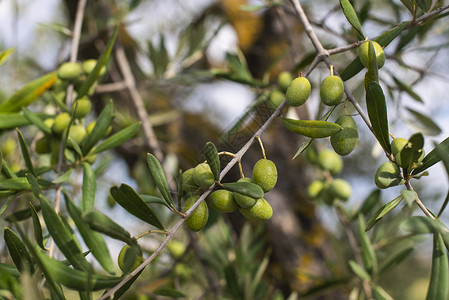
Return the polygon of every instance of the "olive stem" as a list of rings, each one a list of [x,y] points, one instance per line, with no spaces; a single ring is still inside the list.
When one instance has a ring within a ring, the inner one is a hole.
[[[264,159],[266,159],[266,153],[264,148],[263,143],[259,135],[258,137],[257,135],[256,139],[258,140],[262,153]]]
[[[145,236],[146,235],[153,233],[159,233],[165,235],[167,235],[167,231],[165,230],[148,230],[147,232],[143,233],[136,237],[136,241],[137,240]]]

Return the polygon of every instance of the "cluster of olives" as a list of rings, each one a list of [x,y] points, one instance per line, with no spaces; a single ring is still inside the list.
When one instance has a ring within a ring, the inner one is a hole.
[[[307,155],[307,159],[313,164],[318,166],[322,170],[324,175],[323,178],[317,179],[310,183],[307,189],[307,194],[312,200],[322,201],[331,206],[336,200],[346,201],[351,195],[351,185],[346,180],[339,178],[334,178],[335,175],[341,173],[343,166],[343,161],[340,155],[329,149],[324,149],[317,153],[313,148],[309,148],[306,153]]]
[[[249,220],[258,221],[265,221],[272,217],[273,211],[270,205],[264,197],[256,199],[239,193],[224,189],[220,189],[211,193],[208,197],[207,201],[211,207],[220,212],[225,213],[229,213],[238,210]],[[195,193],[203,188],[208,188],[215,182],[214,177],[209,165],[206,163],[200,163],[194,168],[186,170],[182,175],[182,190],[189,195],[184,204],[184,211],[190,209],[198,200],[200,196]],[[260,159],[253,167],[252,178],[246,177],[239,178],[238,182],[250,182],[259,185],[265,193],[273,189],[277,181],[277,170],[273,161],[266,159]],[[186,226],[193,231],[199,231],[207,224],[209,214],[207,202],[202,202],[186,220]]]
[[[92,109],[92,103],[88,95],[75,100],[70,107],[65,107],[65,111],[61,113],[54,118],[48,118],[44,120],[44,124],[51,129],[52,133],[45,135],[36,142],[36,152],[40,154],[52,153],[52,161],[56,163],[59,151],[61,137],[68,129],[68,135],[71,140],[80,146],[93,129],[95,125],[95,121],[84,127],[84,118],[89,115]],[[92,72],[98,62],[93,59],[85,60],[82,64],[69,62],[61,64],[58,70],[58,78],[52,87],[52,91],[56,101],[63,105],[66,97],[66,88],[69,83],[74,83],[75,89],[81,85],[86,76]],[[74,114],[74,120],[69,128],[71,118],[71,114]],[[106,72],[105,68],[102,68],[101,75]]]
[[[374,180],[377,187],[381,189],[386,189],[386,188],[399,185],[404,183],[403,173],[402,175],[400,167],[408,172],[419,166],[424,158],[425,154],[424,149],[419,149],[420,156],[414,161],[402,161],[400,153],[403,150],[409,147],[409,140],[402,138],[395,138],[391,143],[391,153],[393,161],[388,161],[382,164],[376,171]]]

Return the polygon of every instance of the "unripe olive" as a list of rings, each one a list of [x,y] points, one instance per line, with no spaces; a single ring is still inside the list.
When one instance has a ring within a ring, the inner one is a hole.
[[[86,136],[86,132],[85,128],[81,125],[72,125],[69,130],[69,137],[73,139],[77,144],[81,144],[81,143],[84,139]]]
[[[210,194],[208,198],[209,200],[209,204],[216,210],[220,212],[227,213],[237,210],[238,206],[237,202],[234,199],[233,193],[227,190],[218,190]]]
[[[369,66],[369,41],[367,41],[362,43],[359,47],[359,56],[360,60],[365,67],[368,68]],[[383,49],[377,42],[373,41],[371,41],[373,45],[373,47],[375,51],[377,66],[379,69],[384,65],[385,61],[385,55]]]
[[[181,258],[184,253],[186,249],[186,247],[184,243],[178,240],[172,240],[167,244],[167,248],[170,254],[173,258],[177,259]]]
[[[97,63],[97,60],[95,59],[88,59],[82,63],[82,67],[85,74],[88,75],[93,71]],[[106,69],[104,65],[100,70],[99,76],[101,76],[105,74],[106,73]]]
[[[128,245],[125,245],[121,250],[119,253],[118,258],[118,264],[123,273],[127,273],[131,272],[135,269],[141,264],[143,260],[141,255],[136,247],[132,247]]]
[[[338,198],[345,201],[345,200],[349,199],[350,196],[352,191],[351,186],[347,181],[343,179],[337,178],[332,181],[329,187],[329,190],[332,195],[336,198]]]
[[[280,91],[285,92],[290,85],[293,79],[291,73],[287,71],[284,71],[280,73],[277,80],[278,82],[278,86]]]
[[[327,170],[333,175],[337,174],[341,172],[343,168],[343,163],[342,159],[338,154],[331,150],[326,149],[321,151],[318,155],[318,164],[322,169]]]
[[[252,175],[253,182],[260,186],[264,192],[267,192],[274,188],[277,182],[278,175],[276,167],[273,161],[266,159],[260,159],[254,166]]]
[[[96,124],[96,121],[91,122],[86,128],[86,131],[88,135],[91,133]],[[112,126],[109,126],[106,131],[105,134],[105,136],[109,135],[112,130]]]
[[[323,80],[320,87],[320,94],[321,100],[325,105],[329,106],[333,106],[339,104],[343,97],[344,93],[344,86],[343,82],[340,77],[334,75],[330,75]]]
[[[206,202],[203,201],[193,212],[186,220],[185,223],[188,228],[193,231],[199,231],[206,225],[208,218],[209,214],[208,209]],[[195,195],[186,199],[184,207],[184,212],[185,212],[191,208],[199,198],[199,196]]]
[[[202,188],[206,188],[210,186],[215,182],[215,178],[211,170],[209,165],[206,163],[200,163],[194,168],[193,175],[193,179],[196,184],[200,187]]]
[[[286,102],[291,106],[297,107],[305,103],[309,97],[311,91],[311,87],[310,83],[307,78],[303,77],[298,77],[293,80],[288,88],[286,92]]]
[[[43,154],[50,153],[51,151],[51,147],[50,142],[51,138],[48,136],[43,136],[43,137],[39,139],[36,143],[35,148],[37,153],[39,154]]]
[[[57,78],[53,84],[52,86],[52,90],[56,92],[65,91],[67,88],[68,83],[67,82],[62,80],[59,78]]]
[[[383,163],[376,171],[374,180],[377,187],[381,189],[384,189],[393,186],[401,184],[403,180],[400,175],[400,170],[397,164],[390,161]]]
[[[253,206],[246,208],[240,207],[239,210],[247,219],[254,221],[264,221],[268,220],[272,217],[273,213],[272,207],[270,205],[264,198],[259,198]]]
[[[67,127],[68,127],[71,118],[69,114],[64,112],[56,116],[54,123],[52,127],[53,132],[57,134],[62,134]]]
[[[317,198],[318,196],[321,192],[323,190],[324,184],[321,180],[313,180],[315,181],[311,182],[307,188],[307,193],[308,197],[313,198]]]
[[[76,105],[76,107],[75,118],[79,119],[83,118],[89,114],[92,108],[92,104],[90,100],[86,97],[82,97],[73,103],[72,108],[72,112],[75,108]]]
[[[282,103],[285,98],[285,94],[282,92],[276,89],[270,92],[269,103],[270,107],[274,110],[275,109]]]
[[[239,206],[244,208],[248,208],[252,206],[256,203],[257,199],[234,192],[233,195],[235,201]],[[238,182],[253,182],[252,178],[244,177],[238,180]]]
[[[195,182],[193,178],[193,176],[194,168],[190,168],[182,173],[181,177],[182,183],[182,190],[185,191],[190,191],[198,188],[198,186]]]
[[[332,147],[336,153],[343,156],[351,153],[357,144],[358,140],[358,129],[356,124],[354,120],[351,116],[343,115],[336,120],[336,123],[340,125],[343,129],[330,137]]]
[[[67,62],[62,64],[59,68],[57,73],[59,78],[63,80],[72,81],[74,81],[80,77],[81,73],[81,67],[79,63],[71,62]]]
[[[52,128],[53,124],[54,124],[55,120],[54,118],[48,118],[43,121],[45,125],[49,128]]]

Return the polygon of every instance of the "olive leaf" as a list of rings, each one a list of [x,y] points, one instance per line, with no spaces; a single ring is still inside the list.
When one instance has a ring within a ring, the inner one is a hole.
[[[103,109],[97,119],[94,127],[91,132],[86,138],[82,146],[83,153],[87,153],[105,134],[113,119],[113,102],[111,99]]]
[[[351,269],[359,278],[370,281],[371,279],[371,277],[363,267],[356,262],[352,260],[348,260],[350,261],[348,262]]]
[[[22,221],[27,219],[31,217],[31,210],[28,208],[23,208],[25,209],[18,210],[12,213],[5,218],[5,220],[9,222],[13,222]],[[40,205],[35,205],[37,206],[33,206],[36,212],[40,211],[41,208]]]
[[[106,139],[95,148],[91,153],[96,154],[116,147],[122,144],[128,140],[135,135],[136,135],[140,128],[141,122],[137,122],[137,123],[132,124],[116,133]]]
[[[26,178],[24,177],[15,177],[17,178],[12,178],[0,179],[0,190],[30,190],[30,185]]]
[[[414,249],[413,247],[407,247],[407,248],[399,250],[398,252],[394,253],[388,257],[384,258],[383,261],[382,265],[379,270],[378,275],[384,274],[388,271],[393,267],[398,265],[410,255]]]
[[[131,236],[128,231],[127,231],[122,227],[105,215],[100,212],[96,211],[90,211],[82,217],[85,222],[94,230],[104,234],[115,239],[121,240],[130,245],[135,244],[135,239],[131,238]]]
[[[37,113],[35,113],[24,107],[22,110],[22,111],[24,115],[29,121],[29,122],[34,124],[35,125],[46,134],[51,134],[52,132],[51,128],[47,126],[39,116]]]
[[[34,236],[37,243],[41,249],[46,250],[43,240],[44,240],[43,235],[42,227],[40,221],[36,208],[30,203],[30,212],[33,222]]]
[[[444,247],[443,240],[440,234],[434,232],[434,237],[432,257],[432,265],[429,286],[427,293],[426,300],[439,299],[447,299],[449,291],[449,287],[447,283],[449,279],[449,270],[447,253]]]
[[[81,207],[83,212],[87,212],[93,209],[95,200],[96,188],[96,176],[94,171],[92,167],[89,163],[83,163],[82,165],[84,170],[83,174],[82,197],[82,203]]]
[[[368,220],[366,226],[365,231],[369,231],[372,227],[386,215],[390,212],[397,206],[399,205],[403,198],[402,194],[386,204],[376,211],[372,217]]]
[[[339,125],[335,123],[325,121],[317,120],[296,120],[283,117],[283,121],[285,126],[289,131],[312,138],[322,138],[330,136],[344,129]]]
[[[67,210],[69,213],[84,241],[91,252],[100,264],[108,273],[113,274],[114,272],[113,262],[111,257],[106,243],[102,236],[98,232],[92,231],[89,227],[89,225],[85,223],[82,217],[82,211],[77,207],[66,193],[64,194]]]
[[[391,153],[391,148],[390,144],[388,123],[386,103],[384,95],[381,86],[376,82],[371,82],[368,87],[366,95],[366,102],[367,106],[368,114],[372,127],[374,133],[381,146],[387,153]]]
[[[231,183],[223,183],[222,185],[224,189],[234,192],[256,199],[262,198],[264,194],[264,192],[262,188],[258,185],[254,183],[250,182],[233,182]]]
[[[422,162],[422,165],[418,167],[412,171],[412,175],[418,174],[432,166],[437,163],[442,159],[442,157],[439,153],[436,146],[434,149],[425,156]],[[438,145],[439,150],[440,149],[441,153],[445,153],[445,157],[449,156],[449,137],[448,137],[439,144]]]
[[[349,0],[340,0],[340,5],[345,16],[348,21],[352,26],[359,34],[362,39],[366,38],[363,32],[362,27],[355,11],[352,5]]]
[[[187,296],[183,293],[175,289],[171,288],[165,288],[167,287],[158,289],[154,292],[156,295],[173,298],[182,298]]]
[[[15,47],[8,49],[1,52],[0,53],[0,65],[2,65],[8,58],[16,49]]]
[[[413,116],[413,120],[410,120],[408,123],[413,127],[418,129],[424,134],[432,136],[436,136],[440,134],[442,131],[441,129],[430,117],[423,114],[413,109],[406,107],[407,111]]]
[[[83,82],[77,94],[77,99],[79,99],[86,95],[97,79],[99,75],[101,70],[105,65],[111,53],[119,30],[119,26],[117,26],[114,31],[105,48],[99,58],[98,58],[96,66]]]
[[[358,218],[356,217],[360,214],[366,215],[369,213],[376,207],[381,203],[381,190],[380,190],[376,188],[364,199],[363,203],[356,212],[353,213],[352,218],[353,219]]]
[[[34,175],[36,175],[32,161],[30,155],[29,149],[23,136],[20,130],[17,127],[17,132],[20,146],[22,155],[25,162],[25,164],[29,172],[30,172]]]
[[[421,103],[425,103],[424,102],[420,96],[415,92],[413,91],[412,87],[408,85],[402,81],[397,78],[396,76],[392,75],[392,77],[399,89],[405,92],[410,96],[417,101]]]
[[[30,184],[32,192],[41,205],[42,213],[47,229],[58,247],[75,268],[87,271],[88,272],[93,272],[93,268],[85,258],[82,252],[79,244],[60,216],[56,212],[53,207],[41,191],[36,178],[31,173],[26,175]]]
[[[416,163],[422,154],[422,149],[424,145],[424,136],[420,133],[416,133],[410,137],[408,143],[404,147],[397,155],[400,161],[402,166],[407,170],[413,167],[414,163]]]
[[[18,235],[8,227],[5,227],[4,232],[4,239],[10,255],[13,261],[17,268],[21,272],[28,271],[32,273],[34,272],[34,263],[27,249]]]
[[[204,151],[207,161],[207,162],[210,167],[216,181],[220,180],[219,179],[220,173],[220,160],[217,149],[213,143],[211,142],[207,142]]]
[[[358,234],[360,242],[361,248],[361,252],[362,260],[366,270],[375,274],[377,270],[377,260],[375,252],[373,246],[370,241],[368,235],[365,230],[365,221],[363,215],[359,213],[358,224]]]
[[[153,211],[134,190],[129,186],[125,184],[121,184],[120,187],[113,187],[110,189],[110,193],[114,200],[124,208],[130,213],[143,221],[156,227],[163,230],[164,229],[156,214]]]
[[[56,72],[52,72],[32,81],[26,84],[23,88],[19,90],[13,95],[9,98],[0,104],[0,112],[5,113],[19,112],[22,108],[27,106],[38,98],[48,89],[53,85],[57,78]]]
[[[153,155],[149,153],[147,155],[147,163],[149,167],[150,172],[162,196],[167,203],[170,207],[174,207],[173,200],[170,191],[168,183],[163,169],[160,163],[157,158]]]
[[[412,190],[403,190],[402,189],[401,194],[404,198],[404,199],[409,207],[410,206],[418,199],[418,196],[416,192]]]

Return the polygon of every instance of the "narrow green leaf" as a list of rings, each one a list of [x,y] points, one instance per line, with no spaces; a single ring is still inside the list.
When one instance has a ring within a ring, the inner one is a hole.
[[[412,171],[412,175],[417,174],[427,169],[437,163],[441,160],[441,156],[438,153],[437,149],[435,147],[433,150],[426,155],[422,162],[422,165]],[[439,144],[440,150],[441,151],[447,154],[445,155],[449,157],[449,137],[448,137]]]
[[[0,273],[7,274],[11,276],[12,277],[20,277],[20,273],[16,266],[14,265],[7,264],[3,263],[0,263]]]
[[[118,33],[119,27],[117,26],[114,31],[105,48],[99,58],[98,58],[96,66],[84,81],[77,94],[77,99],[79,99],[86,95],[97,79],[100,73],[102,68],[106,65],[106,63],[109,58],[111,53]]]
[[[96,178],[95,173],[92,167],[89,163],[83,163],[83,167],[84,171],[83,175],[82,198],[82,203],[81,207],[83,212],[87,212],[92,210],[94,206],[95,201],[96,187]]]
[[[12,129],[18,127],[22,127],[22,126],[31,124],[31,123],[23,114],[19,113],[0,113],[0,130],[5,129]]]
[[[441,129],[430,117],[410,108],[407,107],[408,112],[413,116],[413,120],[409,122],[411,126],[416,128],[426,135],[435,136],[439,135],[442,131]]]
[[[36,176],[36,172],[35,174],[33,163],[32,163],[29,151],[29,149],[23,136],[19,129],[17,128],[16,130],[18,135],[19,143],[20,143],[21,151],[25,164],[29,172]]]
[[[141,124],[142,123],[138,122],[129,126],[114,134],[106,139],[95,148],[92,153],[94,154],[102,152],[116,147],[122,144],[131,138],[135,135],[136,135],[139,130]]]
[[[207,161],[214,175],[215,180],[217,181],[219,180],[220,170],[220,160],[217,149],[213,143],[211,142],[207,142],[204,151]]]
[[[378,69],[376,53],[372,41],[369,41],[369,47],[368,51],[369,63],[368,70],[372,75],[372,81],[379,82],[378,73]]]
[[[438,233],[445,233],[445,228],[439,221],[431,219],[427,217],[423,216],[412,216],[403,221],[400,225],[401,230],[415,234]]]
[[[383,206],[378,210],[377,210],[374,214],[368,221],[366,226],[365,231],[369,231],[375,224],[387,214],[392,211],[395,207],[399,205],[403,198],[403,196],[401,195],[392,200]]]
[[[107,245],[102,236],[102,235],[97,232],[91,230],[87,224],[84,221],[81,214],[81,210],[75,205],[68,195],[64,193],[67,209],[70,215],[77,227],[87,246],[93,255],[98,261],[100,264],[108,273],[113,274],[114,272],[114,265],[108,249]]]
[[[53,278],[59,283],[69,288],[81,291],[95,291],[110,288],[118,284],[124,278],[120,277],[115,277],[105,276],[74,269],[69,267],[60,261],[49,257],[41,253],[37,252],[38,257],[47,270],[51,273]]]
[[[414,166],[418,161],[422,154],[422,149],[424,145],[424,136],[420,133],[416,133],[409,138],[408,143],[404,147],[397,155],[401,163],[400,165],[404,166],[405,169],[408,170],[414,167]]]
[[[375,274],[377,270],[377,260],[375,252],[373,247],[365,230],[365,221],[363,215],[360,214],[358,220],[358,234],[360,242],[361,250],[361,254],[364,266],[367,271]]]
[[[127,282],[116,292],[114,294],[113,300],[117,300],[121,299],[121,296],[129,289],[130,289],[133,284],[141,274],[142,274],[143,270],[139,272],[134,276]]]
[[[83,216],[83,220],[94,230],[116,239],[123,241],[128,244],[135,244],[135,240],[131,238],[130,234],[122,227],[100,212],[96,211],[91,211]]]
[[[348,262],[351,269],[359,278],[370,281],[371,280],[371,276],[369,275],[365,269],[356,262],[352,260],[348,260],[350,261]]]
[[[330,136],[344,129],[339,125],[335,123],[325,121],[317,120],[296,120],[283,117],[283,121],[285,126],[289,131],[312,138],[322,138]]]
[[[31,111],[25,107],[22,110],[22,111],[24,115],[29,121],[29,122],[34,124],[35,125],[46,134],[52,134],[52,132],[51,128],[48,127],[39,116],[39,115]]]
[[[0,190],[30,190],[30,186],[26,178],[22,177],[18,177],[14,178],[0,179]]]
[[[93,272],[93,268],[85,258],[78,243],[59,215],[55,211],[53,207],[42,192],[35,177],[31,174],[27,174],[27,177],[34,195],[39,200],[42,210],[42,214],[48,230],[50,234],[53,238],[57,246],[74,267],[89,272]]]
[[[157,295],[172,298],[182,298],[187,296],[183,293],[175,289],[171,288],[160,288],[162,289],[157,289],[154,293]]]
[[[413,0],[401,0],[402,4],[407,8],[412,15],[414,14],[414,5],[415,1]]]
[[[24,208],[26,209],[19,210],[9,215],[5,218],[6,221],[11,222],[15,222],[25,220],[31,217],[31,210],[28,208]],[[36,205],[38,206],[33,206],[36,212],[40,211],[40,205]]]
[[[418,199],[418,196],[416,192],[412,190],[403,190],[402,189],[401,194],[404,198],[404,199],[409,207],[410,206]]]
[[[447,299],[449,290],[449,286],[447,283],[449,279],[448,260],[446,249],[444,247],[443,240],[440,234],[436,233],[435,232],[434,237],[431,273],[429,287],[427,293],[426,300],[443,299]]]
[[[53,180],[52,182],[56,184],[63,183],[70,179],[71,176],[74,170],[75,169],[71,168],[66,171]]]
[[[133,215],[151,225],[163,230],[163,226],[154,212],[131,187],[122,183],[120,187],[113,187],[109,190],[111,195],[116,201],[120,205]]]
[[[229,264],[224,267],[224,272],[226,283],[227,288],[231,294],[232,295],[232,299],[239,300],[243,300],[242,295],[244,294],[237,280],[237,278],[239,278],[234,266],[230,264]]]
[[[94,127],[91,132],[86,138],[82,146],[82,150],[84,154],[90,151],[93,146],[104,136],[112,122],[113,118],[113,102],[109,101],[107,105],[103,109],[97,119]]]
[[[387,111],[385,99],[382,89],[379,84],[375,82],[371,82],[368,87],[366,95],[366,101],[368,113],[369,118],[375,135],[381,146],[387,153],[391,153],[389,134]]]
[[[376,207],[381,204],[381,190],[380,190],[376,188],[364,199],[363,203],[358,210],[354,213],[352,218],[355,219],[360,214],[366,215],[371,213],[372,210]]]
[[[16,49],[15,47],[8,49],[1,52],[0,53],[0,67],[8,58]]]
[[[42,95],[45,91],[51,87],[57,78],[56,71],[48,74],[26,84],[23,88],[18,91],[12,96],[0,104],[0,112],[5,113],[15,112],[19,112],[22,108],[27,106]]]
[[[34,206],[30,202],[30,210],[29,208],[32,218],[33,222],[34,236],[37,243],[41,249],[46,250],[44,243],[43,233],[39,217],[37,211]]]
[[[162,196],[167,203],[170,207],[174,207],[172,196],[171,197],[169,186],[163,169],[160,163],[155,156],[149,153],[147,155],[147,163],[149,167],[150,172]]]
[[[340,76],[344,82],[350,79],[356,75],[362,70],[364,69],[364,67],[360,60],[361,59],[357,56],[351,63],[349,63],[347,67],[340,73]]]
[[[415,92],[413,91],[412,87],[403,82],[393,75],[392,76],[392,77],[399,89],[405,92],[410,96],[417,101],[421,103],[425,103],[424,102],[420,96]]]
[[[144,194],[139,194],[139,195],[145,203],[153,204],[151,203],[159,204],[163,205],[168,208],[171,209],[171,207],[162,199],[156,196]]]
[[[449,190],[448,193],[447,193],[444,201],[437,215],[437,218],[440,218],[441,215],[444,211],[447,206],[447,205],[449,202]]]
[[[340,5],[345,16],[348,21],[357,32],[359,33],[361,38],[364,39],[365,37],[362,27],[355,11],[352,5],[349,0],[340,0]]]
[[[408,247],[406,248],[401,250],[384,259],[383,258],[383,263],[378,273],[378,276],[387,272],[393,267],[398,265],[403,261],[410,255],[414,248],[412,247]]]
[[[222,184],[223,188],[252,198],[257,199],[262,198],[264,194],[263,189],[258,185],[254,183],[250,182],[234,182],[230,183],[224,183]]]
[[[378,285],[374,285],[373,288],[373,293],[374,299],[379,300],[394,300],[394,298],[389,295],[382,287]]]
[[[13,231],[9,227],[5,227],[4,231],[4,235],[5,243],[8,249],[8,251],[12,259],[18,270],[22,273],[26,271],[33,273],[34,271],[34,263],[28,251],[19,236]]]

